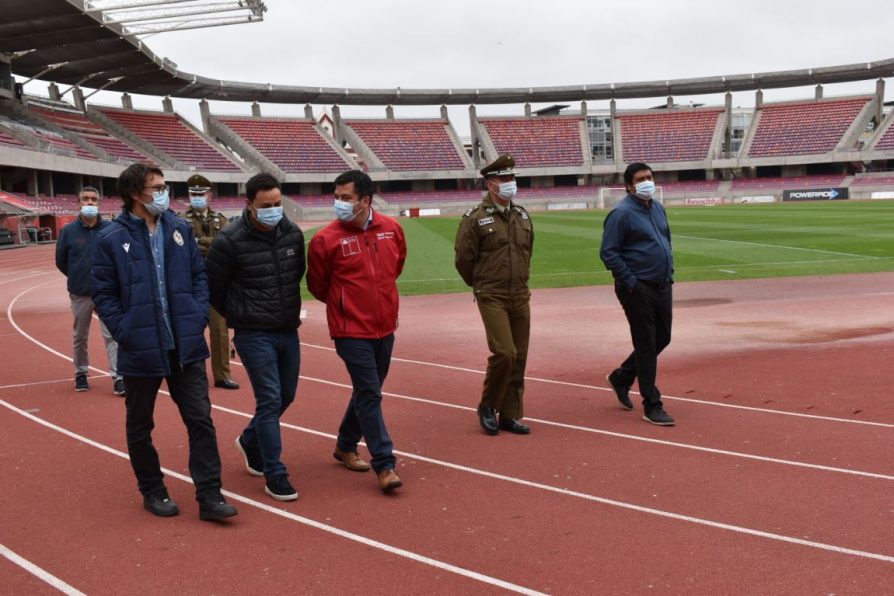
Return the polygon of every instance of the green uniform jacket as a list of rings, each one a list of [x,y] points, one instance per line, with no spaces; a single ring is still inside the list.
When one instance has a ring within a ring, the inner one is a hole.
[[[503,214],[495,206],[489,193],[480,204],[465,213],[460,223],[455,242],[455,266],[465,283],[473,288],[474,294],[492,294],[504,296],[514,296],[521,292],[527,292],[534,235],[532,222],[528,213],[523,207],[512,202]]]
[[[204,215],[199,213],[190,207],[182,217],[190,224],[193,229],[201,254],[205,256],[214,238],[221,229],[227,225],[228,221],[225,215],[214,211],[209,207]]]

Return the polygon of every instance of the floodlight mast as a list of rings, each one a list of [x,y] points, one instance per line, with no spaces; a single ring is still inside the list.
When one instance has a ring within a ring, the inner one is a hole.
[[[243,0],[221,1],[195,0],[86,0],[84,4],[84,13],[91,13],[105,25],[119,25],[125,35],[143,35],[256,22],[262,22],[267,8],[262,0]],[[228,16],[208,16],[208,15],[228,13]]]

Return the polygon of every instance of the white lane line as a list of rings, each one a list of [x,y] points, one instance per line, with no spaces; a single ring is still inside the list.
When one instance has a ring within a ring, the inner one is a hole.
[[[72,382],[73,378],[66,378],[62,379],[39,381],[6,385],[0,386],[0,390],[28,387],[65,382]],[[107,378],[109,374],[102,374],[98,375],[94,375],[88,376],[88,379]]]
[[[894,424],[880,422],[832,417],[748,406],[666,395],[662,395],[662,399],[685,402],[699,405],[720,407],[776,415],[786,416],[830,422],[838,422],[884,428],[894,428]],[[611,388],[586,384],[529,376],[524,376],[525,380],[589,390],[612,392]],[[392,357],[393,361],[484,375],[485,371],[469,368],[404,358]],[[305,342],[301,342],[301,346],[334,352],[335,348]],[[640,395],[637,391],[631,390],[631,394]]]
[[[894,563],[894,557],[771,533],[754,529],[641,506],[551,486],[468,467],[408,452],[394,451],[399,455],[466,472],[568,496],[677,520],[803,546],[844,554]],[[94,442],[41,419],[0,400],[0,404],[37,422],[79,439],[110,452],[127,457],[124,453]],[[226,495],[245,503],[258,506],[263,510],[280,515],[288,513],[225,490]],[[282,422],[280,426],[335,440],[337,436]],[[251,414],[212,404],[214,409],[249,419],[253,418]],[[17,327],[25,337],[55,354],[67,359],[68,357],[46,346]],[[444,407],[451,407],[465,410],[470,408],[415,398],[410,398],[418,401],[427,402]],[[306,377],[301,377],[307,380],[312,380],[331,385],[347,388],[352,386],[340,383]],[[190,478],[163,468],[166,473],[191,483]],[[314,527],[328,528],[330,527],[308,519]],[[12,302],[7,311],[11,321]],[[812,467],[811,464],[788,463]],[[291,517],[284,515],[299,522],[298,516]],[[756,459],[760,456],[749,456]],[[334,528],[339,532],[347,532]],[[438,562],[442,565],[449,564]]]
[[[86,596],[82,592],[45,570],[28,560],[22,557],[4,545],[0,543],[0,554],[11,562],[20,567],[64,594],[72,596]]]
[[[25,279],[38,276],[44,273],[39,273],[32,272],[32,273],[20,277],[9,279],[5,279],[2,281],[0,281],[0,285],[4,285],[8,283],[13,283]]]
[[[438,560],[329,525],[269,505],[224,489],[223,494],[231,499],[274,515],[285,518],[357,543],[464,577],[520,594],[532,595],[540,595],[544,593]],[[36,423],[83,443],[125,460],[129,460],[128,454],[119,450],[88,438],[31,414],[1,399],[0,405]],[[190,477],[166,468],[162,467],[163,474],[193,485]]]
[[[542,424],[619,438],[674,447],[765,462],[819,470],[885,480],[894,480],[894,476],[883,475],[865,471],[833,467],[768,457],[745,453],[718,449],[621,433],[588,427],[578,426],[542,419],[526,418],[526,420]],[[31,290],[25,290],[10,302],[7,312],[10,322],[20,334],[47,351],[71,362],[70,357],[50,347],[31,336],[19,327],[12,314],[12,309],[18,297]],[[469,407],[387,392],[383,392],[383,395],[411,401],[466,411],[473,411]],[[351,385],[301,375],[300,379],[350,389]],[[90,365],[90,368],[100,373],[107,372]],[[233,361],[236,365],[243,366],[239,361]]]

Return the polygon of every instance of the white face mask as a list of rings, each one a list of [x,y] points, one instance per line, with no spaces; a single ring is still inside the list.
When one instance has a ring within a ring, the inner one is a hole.
[[[505,200],[510,200],[516,196],[517,192],[517,185],[515,181],[511,181],[505,182],[499,184],[498,196]]]
[[[635,195],[643,199],[648,200],[652,198],[656,191],[656,187],[653,181],[646,180],[635,185]]]
[[[167,190],[160,192],[157,191],[152,193],[153,201],[150,203],[144,203],[145,207],[150,214],[157,216],[162,215],[169,207],[169,195]]]

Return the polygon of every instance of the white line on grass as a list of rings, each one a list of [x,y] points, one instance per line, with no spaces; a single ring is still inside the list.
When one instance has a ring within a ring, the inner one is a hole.
[[[841,252],[792,246],[752,242],[696,236],[673,234],[673,238],[679,238],[738,244],[761,247],[812,252],[837,255],[865,259],[877,259],[882,257]]]
[[[637,505],[570,490],[468,467],[408,452],[394,451],[400,455],[425,462],[511,483],[639,512],[701,525],[842,554],[894,563],[892,556],[806,540],[744,527]],[[234,499],[272,513],[347,537],[356,536],[348,532],[277,509],[229,491],[222,491]],[[43,420],[0,399],[0,405],[41,424],[113,454],[128,458],[124,453],[81,436]],[[23,335],[34,343],[63,358],[71,359],[35,339],[19,328],[12,318],[12,307],[16,300],[29,289],[19,294],[10,304],[7,311],[10,320]],[[286,423],[280,423],[284,427],[335,440],[335,435]],[[249,419],[252,414],[213,404],[214,409]],[[409,399],[463,410],[471,408],[416,398]],[[351,388],[346,384],[306,377],[302,378],[340,387]],[[162,467],[165,474],[192,483],[189,478]],[[451,565],[432,559],[434,566],[454,572]],[[361,536],[357,536],[361,541],[368,540],[372,545],[381,544]],[[810,467],[814,465],[789,462],[794,465]],[[403,550],[382,544],[382,546],[399,551]],[[475,573],[461,568],[455,568],[462,572]],[[859,475],[868,474],[852,471],[847,472]],[[408,553],[422,559],[428,558],[412,553]],[[523,593],[537,593],[524,588],[519,589],[528,591]],[[552,422],[557,426],[571,426]],[[755,459],[763,459],[758,456],[749,456]],[[481,581],[487,581],[478,577],[472,577]]]
[[[45,570],[28,560],[22,557],[2,544],[0,544],[0,554],[10,561],[61,592],[70,596],[86,596],[82,592]]]

